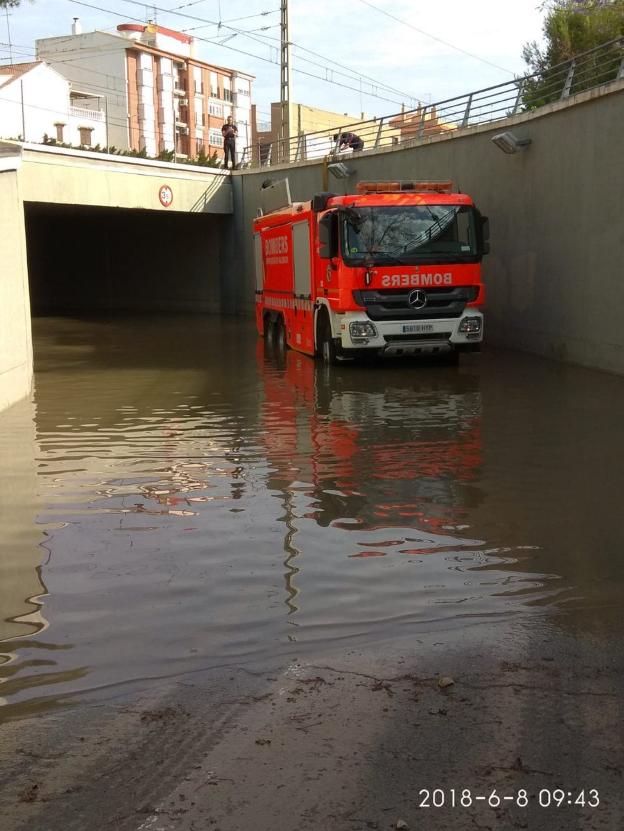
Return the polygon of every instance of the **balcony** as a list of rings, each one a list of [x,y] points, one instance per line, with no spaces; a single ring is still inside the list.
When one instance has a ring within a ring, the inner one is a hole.
[[[104,122],[105,118],[105,114],[103,111],[73,106],[70,106],[69,111],[70,116],[83,120],[89,120],[99,122]]]

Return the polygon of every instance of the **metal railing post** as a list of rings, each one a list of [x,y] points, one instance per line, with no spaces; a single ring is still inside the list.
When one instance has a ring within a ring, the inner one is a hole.
[[[561,99],[569,97],[575,72],[576,66],[576,59],[572,59],[570,65],[562,92]]]
[[[524,85],[524,79],[520,79],[518,85],[518,91],[515,103],[512,112],[515,115],[519,111],[522,100],[522,96]]]
[[[302,133],[300,133],[297,138],[297,144],[295,152],[295,156],[294,161],[296,162],[301,160],[301,155],[304,137]]]
[[[376,137],[375,139],[374,146],[376,148],[380,146],[381,140],[382,132],[384,121],[384,117],[381,117],[380,119]]]
[[[425,120],[426,116],[427,106],[424,106],[422,110],[421,117],[418,130],[418,137],[421,138],[424,136],[425,126]]]
[[[333,152],[336,156],[339,152],[340,142],[340,138],[343,131],[341,126],[338,131],[333,150]]]
[[[462,121],[461,126],[464,127],[468,126],[469,122],[472,103],[473,97],[473,93],[469,94],[467,102],[466,107]]]

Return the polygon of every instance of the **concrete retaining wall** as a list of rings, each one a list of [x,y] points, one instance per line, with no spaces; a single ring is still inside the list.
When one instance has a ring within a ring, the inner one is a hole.
[[[30,392],[32,381],[32,347],[27,267],[23,213],[18,179],[20,162],[20,155],[0,154],[0,411],[9,406]]]
[[[483,261],[487,292],[486,342],[524,350],[579,364],[624,374],[624,141],[624,83],[618,82],[533,114],[517,116],[495,126],[462,132],[451,138],[433,137],[413,148],[361,154],[348,162],[356,171],[346,188],[343,180],[330,179],[330,189],[344,194],[360,179],[452,178],[461,190],[471,194],[484,214],[490,215],[492,254]],[[245,172],[234,176],[235,216],[237,232],[246,244],[236,272],[245,275],[232,302],[238,312],[253,312],[253,268],[250,225],[258,207],[257,195],[263,179],[288,176],[294,200],[304,200],[322,189],[322,167],[316,163],[303,163],[286,169],[268,168],[260,172]],[[495,133],[510,129],[519,137],[531,137],[531,145],[514,155],[505,155],[490,140]]]
[[[116,311],[147,312],[162,310],[217,312],[221,309],[221,279],[231,280],[230,270],[221,268],[221,251],[225,243],[232,206],[230,175],[223,171],[51,147],[1,141],[0,154],[0,411],[29,394],[32,382],[31,294],[35,311],[63,314]],[[167,186],[172,202],[164,199],[162,187]]]

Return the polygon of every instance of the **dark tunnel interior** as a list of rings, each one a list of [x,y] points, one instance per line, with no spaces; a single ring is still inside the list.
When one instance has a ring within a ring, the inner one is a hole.
[[[221,266],[224,235],[231,217],[197,213],[170,213],[135,209],[99,208],[38,203],[25,203],[25,216],[31,309],[33,316],[68,315],[150,314],[156,312],[219,313],[221,303]]]

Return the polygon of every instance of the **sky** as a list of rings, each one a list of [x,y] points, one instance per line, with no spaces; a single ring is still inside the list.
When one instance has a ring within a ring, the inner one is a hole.
[[[510,80],[527,72],[521,54],[525,42],[542,39],[543,12],[539,0],[328,0],[289,0],[290,41],[293,45],[291,101],[351,115],[381,116],[400,112],[402,103],[409,109],[421,102],[433,103]],[[14,62],[34,59],[34,39],[69,34],[73,17],[80,17],[84,32],[97,29],[114,31],[118,23],[156,19],[159,24],[196,36],[197,57],[207,62],[244,71],[256,76],[251,99],[258,107],[260,121],[267,121],[270,102],[280,100],[279,44],[279,0],[156,0],[156,6],[129,0],[24,0],[20,6],[0,15],[0,63],[8,62],[10,39]]]

